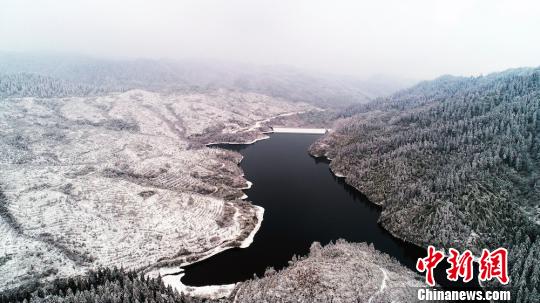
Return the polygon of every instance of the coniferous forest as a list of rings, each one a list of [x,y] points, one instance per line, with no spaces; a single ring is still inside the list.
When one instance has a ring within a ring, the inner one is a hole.
[[[486,76],[467,78],[445,76],[368,104],[352,107],[341,113],[337,130],[311,146],[311,154],[326,155],[333,159],[331,166],[334,171],[346,176],[346,181],[366,194],[370,200],[384,207],[379,222],[393,234],[408,241],[424,246],[431,245],[473,250],[477,254],[484,248],[508,247],[510,252],[511,280],[517,302],[534,302],[538,297],[540,266],[540,243],[538,226],[540,201],[540,68],[511,70]]]
[[[108,0],[0,0],[0,303],[262,303],[495,302],[540,303],[540,38],[540,0],[371,1],[160,0],[156,1]]]
[[[395,236],[422,246],[433,245],[446,248],[470,249],[477,255],[485,248],[507,247],[510,252],[509,258],[512,295],[516,302],[538,302],[540,282],[540,242],[538,223],[540,218],[540,69],[523,68],[485,76],[468,78],[447,76],[422,83],[388,97],[350,107],[335,114],[331,112],[322,113],[325,120],[337,120],[335,129],[312,146],[310,152],[315,155],[326,155],[332,159],[331,168],[383,209],[379,222]],[[46,285],[35,284],[1,293],[2,302],[194,302],[200,299],[181,295],[164,285],[160,279],[148,279],[134,272],[106,268],[92,271],[87,275],[66,279],[58,279]],[[74,85],[43,76],[21,74],[2,77],[0,87],[7,96],[39,96],[90,95],[104,93],[104,89],[80,84]]]
[[[210,300],[190,297],[179,293],[163,283],[161,277],[149,278],[143,274],[114,267],[115,268],[100,268],[91,271],[86,275],[54,280],[53,282],[42,285],[37,284],[0,294],[0,302],[25,302],[76,303],[92,303],[96,302],[105,303],[135,302],[162,303],[188,303],[219,302]]]

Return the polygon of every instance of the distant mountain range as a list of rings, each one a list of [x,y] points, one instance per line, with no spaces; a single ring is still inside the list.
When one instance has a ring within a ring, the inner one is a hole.
[[[56,54],[8,53],[0,53],[0,96],[24,96],[33,95],[47,97],[79,94],[83,95],[139,88],[156,91],[205,91],[217,89],[225,89],[255,92],[295,101],[302,101],[325,107],[330,106],[342,106],[366,102],[377,97],[387,95],[410,85],[411,81],[398,80],[379,76],[364,80],[346,76],[314,74],[283,66],[261,66],[217,61],[189,60],[180,61],[139,59],[129,60],[104,59],[73,55]],[[30,85],[29,81],[36,84],[32,90],[26,89],[24,85]],[[37,85],[41,90],[35,88]]]

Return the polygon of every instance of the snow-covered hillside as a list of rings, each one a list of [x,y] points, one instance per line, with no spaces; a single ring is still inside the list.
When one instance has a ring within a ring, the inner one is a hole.
[[[42,98],[17,98],[0,100],[0,228],[2,235],[0,242],[0,290],[6,290],[31,282],[78,274],[101,265],[148,270],[197,260],[208,253],[239,245],[257,225],[256,207],[240,198],[247,183],[238,165],[241,155],[203,145],[233,134],[236,141],[264,138],[259,121],[282,114],[310,110],[314,107],[301,103],[293,103],[259,94],[231,92],[220,90],[213,93],[161,94],[138,90],[96,97]]]

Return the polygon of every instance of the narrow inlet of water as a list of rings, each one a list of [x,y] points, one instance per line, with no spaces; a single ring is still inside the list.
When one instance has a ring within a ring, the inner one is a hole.
[[[322,135],[304,134],[272,134],[270,139],[264,140],[248,145],[217,145],[218,147],[236,151],[242,154],[244,158],[240,164],[247,179],[253,182],[253,187],[245,191],[249,201],[265,209],[264,220],[251,245],[247,248],[235,248],[227,250],[208,259],[185,267],[185,276],[181,279],[184,284],[194,286],[229,284],[246,280],[256,275],[261,277],[267,268],[282,269],[294,255],[302,256],[307,254],[312,243],[317,241],[324,245],[341,238],[351,242],[363,242],[372,243],[376,249],[390,255],[409,268],[414,271],[417,259],[426,256],[425,249],[395,238],[377,223],[380,213],[380,209],[359,192],[331,173],[328,160],[310,156],[307,151],[309,146]],[[444,269],[440,268],[436,276],[441,285],[449,284],[444,279]],[[458,283],[453,285],[464,286]]]

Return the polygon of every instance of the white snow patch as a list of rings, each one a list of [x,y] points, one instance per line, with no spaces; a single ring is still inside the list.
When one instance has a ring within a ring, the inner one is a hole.
[[[160,268],[158,273],[162,275],[163,283],[168,286],[171,286],[179,292],[196,297],[214,299],[224,298],[230,296],[232,292],[238,283],[219,285],[197,286],[189,286],[182,283],[181,279],[185,274],[184,269],[179,267]],[[261,226],[264,215],[264,208],[254,205],[257,216],[257,223],[249,235],[249,236],[244,239],[240,245],[240,248],[247,248],[253,243],[253,239]],[[199,262],[212,256],[222,251],[223,250],[216,250],[216,251],[200,259],[196,261]],[[183,263],[181,266],[189,265],[191,263]],[[152,276],[153,276],[157,273],[154,272]]]
[[[204,253],[205,254],[198,255],[196,261],[189,261],[183,262],[177,266],[167,267],[161,267],[155,270],[150,271],[145,275],[151,278],[154,278],[161,274],[162,277],[170,275],[175,275],[184,271],[182,267],[184,267],[207,259],[228,249],[233,247],[225,245],[221,245],[214,248]]]
[[[266,123],[276,118],[281,117],[291,116],[292,115],[305,113],[307,111],[298,111],[296,112],[292,112],[280,114],[276,116],[271,117],[263,120],[259,121],[256,122],[255,125],[248,129],[249,130],[254,130],[261,127],[263,123]]]
[[[238,129],[231,132],[232,133],[248,132],[257,130],[261,128],[263,124],[269,122],[274,119],[281,117],[290,116],[292,115],[305,113],[307,111],[298,111],[292,112],[285,113],[270,117],[266,119],[254,122],[256,123],[248,128]],[[214,145],[219,144],[252,144],[258,141],[263,140],[271,138],[265,134],[276,132],[274,127],[274,131],[270,131],[262,132],[265,136],[246,142],[215,142],[207,143],[206,146]],[[288,129],[303,130],[299,128],[276,128],[286,130]],[[326,128],[324,133],[323,131],[322,134],[326,133]],[[316,110],[321,110],[319,109],[313,109]],[[315,130],[314,128],[310,130]],[[321,132],[316,132],[319,133]]]
[[[169,285],[181,293],[187,294],[192,296],[213,299],[228,297],[232,292],[236,286],[236,284],[216,285],[198,287],[194,287],[185,285],[181,282],[181,278],[186,274],[182,272],[176,275],[169,275],[162,277],[163,282],[167,285]]]
[[[273,127],[273,132],[276,133],[287,133],[308,134],[324,134],[329,131],[329,129],[321,128],[297,128],[277,127]]]
[[[241,188],[242,190],[249,189],[252,187],[253,183],[249,181],[246,182],[246,187]]]
[[[227,141],[223,142],[215,142],[207,143],[206,146],[209,146],[218,144],[222,144],[239,145],[243,145],[252,144],[256,142],[270,138],[270,137],[266,135],[259,138],[253,139],[255,140],[244,142],[231,142]]]
[[[214,299],[222,298],[230,296],[237,284],[213,285],[198,287],[185,285],[181,282],[181,278],[185,275],[183,267],[209,258],[229,248],[219,246],[195,262],[185,262],[178,266],[165,268],[160,268],[159,270],[150,272],[147,275],[151,277],[155,277],[160,274],[165,285],[169,287],[169,285],[181,293],[188,294],[192,296]],[[263,220],[264,212],[264,208],[254,205],[256,209],[257,223],[249,236],[242,241],[239,247],[242,248],[247,248],[252,244],[254,237],[260,228]]]
[[[251,231],[250,235],[243,240],[240,246],[242,248],[246,248],[250,246],[253,241],[255,234],[257,233],[261,226],[263,220],[264,212],[264,208],[254,205],[256,209],[256,213],[258,222],[257,223],[253,230]]]
[[[383,292],[383,291],[386,287],[386,282],[388,279],[388,275],[386,271],[383,268],[379,267],[383,274],[383,279],[382,279],[380,287],[378,291],[376,292],[369,298],[368,303],[371,303],[372,299],[377,295]]]
[[[338,172],[333,172],[336,177],[341,178],[345,178],[345,175],[342,174]]]

